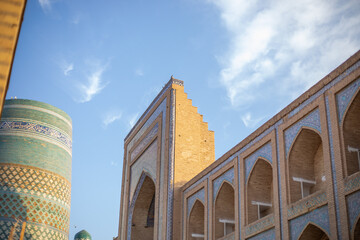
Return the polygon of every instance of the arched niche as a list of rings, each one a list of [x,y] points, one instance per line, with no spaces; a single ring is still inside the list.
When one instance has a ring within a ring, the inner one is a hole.
[[[188,221],[188,235],[187,239],[189,240],[193,240],[206,239],[204,238],[205,232],[205,213],[204,206],[200,200],[196,200],[190,212],[190,213]]]
[[[298,240],[329,240],[329,238],[325,232],[320,228],[315,225],[310,223],[306,227],[303,231]]]
[[[359,171],[360,171],[360,112],[360,92],[358,92],[352,101],[346,112],[343,122],[343,126],[342,127],[343,131],[344,145],[345,149],[346,165],[347,175],[349,176]]]
[[[235,196],[234,189],[232,185],[226,181],[224,181],[221,186],[216,197],[215,202],[215,210],[214,208],[215,214],[215,239],[218,239],[231,233],[235,231]]]
[[[355,240],[356,240],[360,239],[360,217],[358,217],[358,219],[353,231],[352,239]]]
[[[295,140],[289,153],[288,164],[289,165],[290,199],[291,203],[293,203],[320,190],[324,190],[326,186],[325,183],[326,179],[324,171],[324,162],[322,141],[320,135],[314,130],[306,128],[302,128]]]
[[[143,239],[144,240],[152,240],[154,237],[154,224],[155,202],[155,185],[153,181],[150,177],[146,176],[144,180],[138,195],[135,203],[132,217],[131,238],[133,240]]]
[[[249,176],[247,183],[246,194],[247,192],[247,222],[248,224],[253,222],[272,213],[273,213],[273,172],[271,164],[267,161],[261,158],[258,158]]]

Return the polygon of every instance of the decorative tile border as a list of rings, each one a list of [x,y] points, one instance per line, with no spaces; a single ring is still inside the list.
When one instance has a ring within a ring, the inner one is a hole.
[[[319,110],[317,107],[316,109],[303,118],[299,121],[286,130],[284,134],[285,138],[285,149],[286,155],[287,157],[290,148],[295,138],[302,127],[306,126],[314,129],[321,133],[321,127]]]
[[[225,180],[232,184],[234,187],[234,168],[231,168],[213,181],[213,201],[215,202],[217,194],[218,194],[219,189],[221,185]]]
[[[288,208],[288,218],[291,219],[296,217],[302,214],[306,213],[312,208],[317,208],[327,203],[327,197],[325,192],[321,192],[308,199],[305,199],[301,200]]]
[[[345,184],[345,189],[344,187],[345,194],[348,194],[356,190],[360,189],[360,174],[358,173],[356,174],[355,174],[350,177],[347,180]]]
[[[358,191],[346,197],[347,208],[348,216],[349,220],[350,232],[353,232],[353,228],[355,227],[356,221],[358,218],[360,214],[360,191]]]
[[[46,126],[42,124],[31,122],[18,120],[16,121],[8,121],[2,120],[0,123],[0,134],[5,133],[7,133],[7,135],[11,134],[13,132],[18,132],[38,134],[38,135],[45,136],[54,140],[60,143],[66,147],[68,152],[71,154],[72,146],[72,142],[70,137],[63,133],[59,131],[53,127]]]
[[[246,240],[275,240],[276,238],[275,231],[274,227],[273,229],[271,229],[267,231],[266,231],[254,236],[254,237],[249,238]]]
[[[157,122],[155,125],[146,136],[135,148],[131,153],[131,160],[135,159],[136,157],[152,139],[157,133],[159,128],[159,124]]]
[[[272,164],[272,150],[271,143],[269,142],[263,146],[251,155],[245,159],[245,178],[246,182],[247,182],[250,172],[252,169],[256,161],[259,157],[261,157],[267,160]]]
[[[261,219],[260,219],[254,223],[247,226],[245,230],[245,233],[246,237],[252,235],[259,233],[265,230],[274,226],[274,214],[271,214],[267,216]]]
[[[336,101],[338,113],[338,119],[339,123],[341,123],[344,116],[346,109],[347,111],[348,106],[354,95],[356,93],[360,86],[360,78],[359,78],[351,84],[337,94],[336,95]]]
[[[188,218],[190,214],[190,210],[191,211],[194,204],[197,199],[199,199],[205,207],[205,189],[203,188],[197,192],[190,197],[188,198],[187,203],[188,208],[187,211],[187,216]]]
[[[291,240],[297,240],[304,229],[309,223],[314,223],[314,224],[319,226],[320,227],[325,231],[328,236],[332,236],[330,234],[330,225],[329,220],[328,209],[327,205],[320,208],[318,208],[308,213],[294,219],[290,220],[289,224],[290,226],[290,232]]]

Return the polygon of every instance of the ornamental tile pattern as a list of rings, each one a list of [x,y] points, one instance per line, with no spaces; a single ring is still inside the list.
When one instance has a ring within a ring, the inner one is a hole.
[[[9,191],[14,192],[20,194],[28,194],[46,198],[59,203],[60,205],[64,205],[66,208],[70,208],[71,192],[71,187],[69,182],[63,178],[55,174],[37,169],[30,168],[10,165],[6,165],[0,164],[0,191],[4,192]]]
[[[288,208],[288,218],[290,219],[305,213],[307,213],[310,208],[316,208],[321,206],[327,203],[327,197],[325,192],[321,193],[319,193],[306,200],[301,200]]]
[[[254,236],[255,237],[248,238],[248,240],[275,240],[276,238],[275,234],[275,230],[274,228],[269,230]]]
[[[132,161],[147,145],[153,138],[155,135],[156,137],[159,128],[159,124],[157,122],[155,125],[141,142],[135,147],[136,148],[132,151],[131,156]]]
[[[190,214],[190,210],[191,211],[194,204],[197,199],[201,201],[203,205],[204,204],[205,206],[205,189],[203,188],[197,192],[190,197],[188,198],[187,202],[188,202],[187,206],[188,206],[187,212],[187,216],[188,218]]]
[[[261,157],[267,160],[272,164],[272,150],[271,143],[269,142],[263,146],[251,155],[245,159],[245,177],[246,181],[247,181],[251,171],[257,159]]]
[[[18,132],[33,133],[43,135],[59,142],[65,146],[71,151],[72,147],[72,143],[71,138],[64,133],[58,130],[53,127],[46,126],[42,124],[32,122],[17,120],[19,121],[1,121],[0,124],[0,132],[6,131],[7,132],[12,132],[10,131]]]
[[[326,206],[322,206],[324,207],[318,208],[308,213],[296,218],[291,220],[289,224],[290,226],[290,232],[291,240],[297,240],[304,229],[309,223],[313,223],[322,228],[328,236],[332,236],[330,234],[330,226],[328,212],[328,207]]]
[[[351,192],[360,188],[360,174],[355,174],[349,178],[345,184],[345,189],[344,187],[345,193],[346,194],[351,193]]]
[[[354,193],[348,196],[347,196],[346,200],[348,213],[349,224],[350,228],[350,232],[352,232],[358,218],[360,214],[360,191],[358,191]]]
[[[360,86],[360,79],[358,79],[337,94],[336,95],[336,100],[338,115],[338,121],[341,123],[345,113],[353,97],[359,88]]]
[[[227,181],[232,184],[233,188],[234,186],[234,168],[231,168],[213,181],[213,201],[215,202],[216,197],[218,193],[219,189],[221,185],[224,181]]]
[[[317,107],[316,109],[286,130],[284,135],[285,141],[285,145],[286,157],[295,138],[302,127],[308,127],[317,130],[320,134],[321,132],[321,127],[319,110]]]
[[[253,224],[248,225],[245,230],[245,235],[248,236],[264,231],[264,230],[273,226],[274,226],[274,215],[272,214],[261,219]]]

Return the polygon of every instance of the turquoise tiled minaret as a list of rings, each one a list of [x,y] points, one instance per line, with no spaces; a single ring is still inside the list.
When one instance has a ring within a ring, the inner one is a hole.
[[[72,124],[71,119],[65,112],[51,105],[37,101],[18,99],[5,100],[0,127],[0,239],[8,239],[11,234],[14,239],[35,239],[58,240],[69,239],[70,202],[71,192],[72,131]]]

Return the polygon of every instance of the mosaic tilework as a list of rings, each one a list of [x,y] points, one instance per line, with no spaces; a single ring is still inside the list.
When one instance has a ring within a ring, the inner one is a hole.
[[[187,207],[188,206],[187,212],[187,216],[188,218],[190,214],[190,210],[191,211],[194,204],[197,199],[199,199],[205,206],[205,190],[204,188],[200,190],[194,194],[190,197],[189,197],[187,201],[188,201]]]
[[[321,133],[321,129],[320,118],[319,109],[317,108],[309,114],[293,125],[288,129],[286,130],[284,134],[285,138],[285,147],[286,155],[287,155],[292,144],[295,138],[302,127],[306,126],[314,129]]]
[[[334,149],[333,145],[333,141],[332,130],[330,114],[329,101],[328,96],[325,97],[325,102],[327,121],[327,125],[329,140],[330,154],[331,166],[331,170],[333,178],[332,177],[333,184],[333,188],[335,200],[335,211],[338,231],[337,232],[338,239],[342,239],[341,227],[340,218],[339,200],[338,193],[337,188],[338,190],[337,183],[337,175],[335,167]]]
[[[281,203],[282,203],[281,179],[280,162],[279,138],[279,130],[277,125],[275,133],[276,137],[276,154],[277,152],[276,159],[277,163],[278,179],[278,187],[279,191],[278,192],[279,200],[280,222],[280,227],[281,239],[284,239],[283,232],[283,207]]]
[[[259,157],[263,158],[267,160],[272,164],[272,150],[271,143],[269,142],[263,146],[251,155],[245,159],[245,178],[247,182],[250,173],[256,161]]]
[[[133,160],[144,148],[152,139],[157,133],[159,128],[159,124],[157,122],[155,125],[149,132],[146,136],[135,148],[132,152],[131,155],[131,159]]]
[[[175,125],[175,101],[174,90],[171,90],[171,96],[170,103],[171,101],[170,110],[170,117],[169,138],[169,153],[168,160],[169,158],[168,175],[168,187],[167,218],[167,239],[170,240],[172,239],[173,219],[173,210],[174,188],[174,166],[175,156],[174,145],[175,137],[174,139]]]
[[[23,167],[16,165],[10,165],[0,164],[0,191],[9,191],[14,192],[20,194],[28,194],[46,198],[56,202],[70,209],[71,191],[71,187],[69,182],[55,174],[37,169],[36,170],[31,168]]]
[[[336,100],[338,115],[338,119],[341,123],[344,116],[346,110],[355,93],[356,93],[360,86],[360,79],[358,79],[337,94],[336,96]]]
[[[352,176],[351,176],[345,184],[345,189],[344,187],[345,194],[347,194],[351,192],[360,188],[360,174],[356,174]]]
[[[272,214],[261,219],[261,221],[257,221],[257,222],[246,227],[245,231],[245,235],[247,236],[255,234],[263,231],[264,229],[269,228],[272,226],[274,226],[274,215]]]
[[[289,113],[289,117],[291,117],[293,116],[302,109],[306,106],[312,102],[326,91],[332,87],[343,79],[354,71],[360,67],[360,61],[357,62],[349,68],[344,71],[344,72],[334,79],[324,87],[309,98],[302,103],[292,111]]]
[[[16,133],[24,133],[28,134],[30,133],[35,134],[49,138],[65,146],[66,150],[71,154],[72,144],[71,138],[64,133],[54,128],[37,123],[25,121],[6,121],[2,120],[0,123],[0,134],[4,133],[5,132],[8,134],[13,132]]]
[[[225,180],[232,184],[234,188],[234,168],[231,168],[213,181],[213,201],[215,202],[216,197],[218,193],[220,187],[224,180],[225,182]]]
[[[318,208],[308,213],[301,216],[290,221],[289,226],[290,224],[290,232],[291,240],[297,240],[304,229],[307,225],[309,223],[314,223],[314,224],[319,226],[320,227],[325,231],[328,236],[332,236],[330,234],[330,228],[328,212],[328,207],[326,206],[322,206],[324,207]]]
[[[144,172],[141,176],[137,186],[133,197],[131,201],[131,204],[129,204],[128,217],[128,221],[127,238],[129,240],[131,240],[131,233],[132,221],[132,217],[136,201],[138,196],[140,192],[140,190],[144,182],[146,176],[147,176]]]
[[[355,225],[357,219],[360,214],[360,191],[358,191],[346,197],[347,208],[348,216],[349,220],[350,232],[352,232]]]
[[[274,228],[269,230],[254,236],[250,238],[247,239],[249,240],[274,240],[276,239],[275,230]]]
[[[327,197],[325,192],[323,193],[319,193],[309,199],[305,200],[301,200],[297,203],[288,208],[288,218],[290,219],[305,213],[308,212],[309,208],[315,208],[323,205],[327,203]]]

